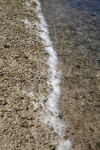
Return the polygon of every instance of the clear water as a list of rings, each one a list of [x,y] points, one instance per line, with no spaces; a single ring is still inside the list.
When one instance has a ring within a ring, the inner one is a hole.
[[[70,24],[71,21],[73,25],[73,30],[72,34],[75,33],[75,34],[78,39],[77,43],[82,41],[83,39],[84,44],[86,44],[89,49],[96,51],[100,51],[99,46],[100,46],[99,42],[100,28],[100,0],[69,0],[71,1],[67,0],[63,3],[63,8],[67,14],[66,17],[67,22]],[[83,36],[78,35],[78,31],[79,31],[84,34],[81,35]],[[61,0],[59,0],[59,4],[60,3],[64,2]],[[66,6],[68,3],[68,7],[66,10]],[[70,29],[70,25],[69,25],[68,29],[69,27],[69,31]],[[81,40],[80,38],[81,36]]]
[[[69,136],[72,141],[75,141],[75,145],[74,150],[84,149],[88,150],[89,149],[97,149],[98,138],[99,140],[98,133],[98,119],[99,117],[97,107],[95,107],[97,102],[99,98],[99,91],[98,87],[99,83],[100,72],[100,0],[41,0],[42,8],[42,12],[49,26],[50,34],[52,42],[54,47],[57,52],[59,61],[62,69],[62,74],[64,78],[68,72],[69,72],[68,78],[63,79],[61,83],[61,91],[63,96],[61,98],[61,107],[66,109],[62,109],[62,111],[69,110],[70,113],[66,113],[64,117],[67,124],[73,120],[73,126],[70,126],[70,136]],[[75,100],[75,103],[73,103],[74,98],[73,97],[74,93],[80,96],[77,99],[78,101]],[[92,124],[94,127],[94,133],[87,130]],[[78,130],[74,126],[75,122],[79,122]],[[91,142],[94,142],[96,146],[92,148]],[[78,116],[78,120],[79,121],[75,120],[75,116]],[[81,145],[79,147],[78,143],[79,138]],[[67,120],[67,115],[70,119],[70,115],[71,113],[71,119]],[[81,105],[80,100],[86,105]],[[85,97],[81,98],[82,92]],[[91,100],[91,102],[87,103],[88,100]],[[69,89],[71,89],[67,92],[64,92]],[[94,124],[94,119],[95,121],[96,124]],[[79,111],[77,108],[80,108]],[[75,110],[73,109],[71,108],[75,108]],[[92,88],[92,93],[91,91]],[[84,119],[84,124],[83,122]]]
[[[41,0],[42,5],[42,9],[45,17],[47,21],[50,26],[53,26],[53,29],[50,29],[52,40],[56,46],[58,43],[59,47],[65,43],[66,41],[71,43],[69,49],[72,47],[72,49],[75,48],[79,49],[81,46],[81,50],[91,53],[92,56],[96,55],[95,59],[99,61],[97,62],[100,63],[99,53],[100,51],[100,0],[42,0],[44,1]],[[67,38],[66,40],[65,33],[64,33],[66,29],[67,33]],[[66,47],[68,48],[68,44]],[[100,67],[100,64],[98,64],[99,65]]]

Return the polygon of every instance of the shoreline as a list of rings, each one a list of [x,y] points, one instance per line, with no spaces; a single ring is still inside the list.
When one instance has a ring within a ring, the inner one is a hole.
[[[31,22],[34,20],[38,20],[34,11],[29,9],[27,10],[23,0],[19,1],[5,0],[0,1],[1,18],[1,22],[0,35],[1,39],[0,52],[0,149],[3,150],[55,150],[58,144],[55,142],[59,139],[53,128],[49,128],[48,125],[41,124],[37,116],[38,112],[42,112],[42,108],[40,103],[40,99],[46,101],[45,97],[47,97],[51,91],[51,86],[47,86],[48,76],[48,67],[46,63],[47,59],[50,56],[44,50],[44,46],[39,37],[37,39],[36,30],[36,26],[32,27],[25,27],[23,20],[27,19]],[[96,69],[99,67],[93,61],[99,57],[97,53],[88,51],[90,50],[80,42],[80,47],[77,43],[76,38],[71,39],[72,35],[75,36],[68,28],[64,20],[64,15],[60,16],[59,10],[61,11],[63,7],[57,3],[57,0],[51,0],[49,4],[49,0],[43,0],[45,1],[40,1],[42,5],[42,12],[49,26],[48,27],[50,31],[50,38],[53,42],[53,46],[56,51],[58,55],[58,59],[59,63],[58,68],[61,68],[62,72],[61,83],[60,82],[61,92],[61,100],[59,108],[61,111],[60,117],[67,126],[65,138],[68,139],[70,138],[73,144],[72,150],[99,150],[100,147],[99,142],[99,107],[99,96],[100,87],[99,83],[100,75],[100,71]],[[35,2],[32,5],[36,7]],[[81,35],[80,31],[76,33]]]
[[[63,139],[65,127],[59,116],[59,110],[57,107],[59,102],[60,92],[59,84],[60,82],[60,72],[57,68],[57,55],[52,46],[52,43],[49,39],[45,25],[44,18],[39,14],[41,16],[37,16],[37,12],[35,10],[35,6],[36,8],[38,3],[32,2],[32,4],[27,2],[26,5],[22,0],[21,2],[1,1],[1,6],[2,12],[1,16],[2,20],[1,31],[2,29],[1,35],[2,39],[0,60],[1,64],[1,79],[0,112],[0,127],[1,131],[0,146],[1,149],[10,150],[16,149],[41,150],[63,149],[71,147],[71,143],[69,139]],[[41,30],[43,33],[47,34],[46,37],[42,36]],[[42,25],[44,30],[42,31],[42,27],[38,25]],[[44,118],[46,123],[42,123]],[[45,102],[48,97],[48,103]],[[43,24],[39,24],[40,20]],[[36,33],[40,30],[40,33]],[[47,76],[49,71],[49,77]],[[40,120],[42,117],[42,122]],[[43,38],[44,44],[42,41]],[[56,104],[55,100],[56,98]]]
[[[40,99],[41,111],[42,112],[38,112],[40,121],[42,123],[50,128],[53,128],[54,132],[58,135],[58,141],[56,137],[54,143],[57,143],[57,150],[62,150],[66,149],[67,150],[71,149],[71,144],[72,144],[69,138],[67,139],[64,138],[65,136],[66,125],[64,124],[59,116],[60,115],[60,111],[58,107],[58,106],[60,102],[60,97],[61,93],[60,90],[60,86],[61,70],[58,70],[58,59],[57,54],[53,47],[52,42],[49,37],[49,33],[48,26],[43,15],[41,11],[41,5],[39,1],[37,0],[32,0],[28,2],[26,2],[27,7],[25,8],[32,10],[32,5],[35,5],[35,8],[33,8],[33,11],[36,11],[37,17],[37,19],[40,21],[29,22],[29,20],[27,20],[23,21],[26,26],[26,28],[30,28],[29,29],[35,26],[37,30],[36,33],[39,38],[40,36],[40,39],[42,42],[44,46],[44,51],[48,53],[49,55],[48,59],[47,60],[48,70],[48,74],[47,79],[48,77],[47,84],[49,86],[51,86],[51,91],[47,97],[44,98],[47,99],[46,102]]]

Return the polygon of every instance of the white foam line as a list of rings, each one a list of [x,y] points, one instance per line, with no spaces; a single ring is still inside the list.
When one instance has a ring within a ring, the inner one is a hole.
[[[49,37],[49,33],[48,26],[42,13],[41,12],[41,6],[39,0],[31,0],[28,2],[26,2],[27,7],[30,7],[31,10],[31,4],[32,2],[36,2],[37,4],[36,8],[34,8],[37,14],[38,19],[39,17],[40,22],[35,23],[37,27],[38,30],[37,35],[41,38],[44,45],[44,49],[49,55],[49,57],[47,63],[49,67],[48,74],[48,85],[51,85],[52,89],[51,93],[48,96],[46,103],[44,104],[42,101],[40,102],[43,108],[43,112],[41,112],[40,119],[43,123],[47,124],[51,127],[53,127],[55,132],[60,136],[60,139],[57,150],[69,150],[71,147],[71,143],[70,139],[65,140],[63,137],[65,134],[65,132],[66,126],[58,116],[59,116],[60,111],[58,107],[60,100],[61,90],[59,85],[61,81],[60,79],[61,77],[61,73],[60,69],[59,71],[57,70],[58,60],[57,54],[53,47],[52,43]],[[24,20],[24,22],[27,26],[31,28],[34,23],[29,22],[28,20]]]

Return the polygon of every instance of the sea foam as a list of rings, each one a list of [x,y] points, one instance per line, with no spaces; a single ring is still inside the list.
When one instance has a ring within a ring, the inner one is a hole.
[[[60,102],[60,98],[61,92],[60,88],[61,76],[61,70],[58,70],[57,65],[58,67],[58,59],[56,51],[54,50],[52,41],[50,40],[48,26],[42,13],[41,12],[41,5],[39,1],[40,0],[31,0],[28,2],[26,2],[27,8],[32,9],[31,7],[31,3],[36,1],[37,5],[35,8],[32,8],[36,11],[38,19],[41,21],[37,22],[33,22],[33,23],[27,20],[23,20],[26,26],[27,26],[30,28],[35,24],[38,32],[36,33],[41,39],[44,46],[44,49],[49,55],[47,62],[48,68],[49,66],[48,73],[48,79],[47,84],[51,86],[52,88],[52,90],[50,94],[48,95],[47,100],[44,105],[41,99],[40,102],[43,108],[43,112],[41,112],[40,119],[41,122],[45,124],[47,124],[51,127],[53,127],[54,131],[57,133],[60,138],[61,139],[57,142],[58,144],[57,150],[68,150],[70,149],[72,144],[71,143],[70,139],[66,139],[66,140],[63,138],[65,134],[66,126],[59,117],[60,111],[58,106]]]

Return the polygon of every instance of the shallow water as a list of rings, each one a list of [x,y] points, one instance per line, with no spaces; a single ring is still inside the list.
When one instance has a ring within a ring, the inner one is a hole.
[[[83,48],[84,46],[83,50],[88,51],[94,55],[95,52],[97,54],[99,51],[100,53],[100,41],[99,43],[100,35],[100,0],[59,0],[45,0],[42,2],[41,0],[43,7],[46,6],[48,7],[48,11],[47,13],[46,8],[42,8],[45,14],[45,16],[47,16],[46,20],[49,22],[49,25],[53,23],[51,22],[55,22],[56,23],[52,25],[54,26],[56,26],[56,29],[61,33],[57,33],[59,34],[55,36],[55,30],[52,37],[54,41],[59,38],[64,41],[66,37],[67,42],[68,41],[72,41],[72,46],[78,46],[82,45]],[[59,31],[59,26],[63,29],[61,29]],[[46,14],[45,12],[46,10]],[[99,64],[99,61],[98,62]]]
[[[54,47],[57,52],[58,56],[59,64],[62,70],[61,92],[62,94],[61,99],[61,103],[60,105],[62,113],[62,118],[68,126],[66,134],[72,140],[73,146],[72,150],[96,150],[100,150],[99,139],[99,133],[96,131],[99,131],[99,117],[100,119],[98,105],[100,97],[99,92],[100,94],[100,80],[99,82],[100,76],[100,41],[99,43],[100,35],[100,1],[94,0],[41,0],[42,8],[42,12],[49,26],[50,36]],[[90,130],[92,126],[92,131]]]
[[[98,41],[99,43],[100,26],[100,1],[98,0],[86,0],[80,1],[82,0],[76,0],[66,1],[58,0],[59,4],[62,5],[63,10],[60,10],[60,13],[63,13],[64,22],[67,21],[67,26],[69,30],[75,30],[74,31],[73,34],[77,36],[74,36],[79,39],[75,42],[81,42],[83,40],[87,47],[92,47],[89,49],[96,51],[100,51],[99,48],[100,45],[97,44]],[[82,35],[78,35],[78,31],[80,31]],[[72,28],[70,29],[70,25],[71,23],[71,27],[73,27],[73,29]],[[78,38],[80,38],[81,36],[81,39]]]

